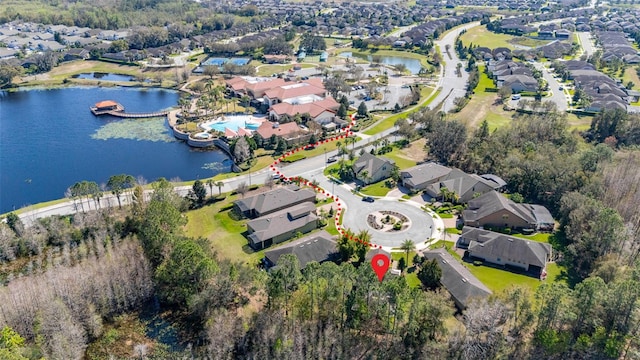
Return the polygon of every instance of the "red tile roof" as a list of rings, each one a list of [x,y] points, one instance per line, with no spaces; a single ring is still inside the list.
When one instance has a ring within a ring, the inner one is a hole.
[[[270,110],[275,112],[279,116],[286,114],[292,116],[299,114],[309,113],[312,118],[315,118],[324,112],[329,111],[335,114],[335,111],[331,109],[326,108],[317,104],[319,102],[311,102],[313,103],[299,104],[279,103],[272,106]]]
[[[287,84],[282,86],[271,88],[265,92],[265,96],[271,99],[278,99],[282,100],[287,99],[308,95],[313,95],[324,96],[326,92],[325,88],[321,83],[319,87],[316,81],[308,81]]]
[[[281,124],[265,121],[261,125],[256,131],[263,139],[267,139],[274,135],[284,137],[289,137],[302,130],[295,122],[292,122]]]
[[[118,105],[118,103],[112,100],[104,100],[106,101],[102,101],[95,104],[95,107],[99,109],[102,108],[107,108],[114,107]]]

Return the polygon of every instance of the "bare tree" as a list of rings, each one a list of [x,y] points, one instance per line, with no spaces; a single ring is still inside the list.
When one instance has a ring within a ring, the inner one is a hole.
[[[238,184],[236,191],[239,194],[244,198],[244,195],[248,192],[249,188],[246,182],[242,182]]]

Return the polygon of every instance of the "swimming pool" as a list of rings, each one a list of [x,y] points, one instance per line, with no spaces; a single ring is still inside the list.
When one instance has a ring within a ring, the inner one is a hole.
[[[260,119],[250,115],[232,115],[230,116],[225,116],[223,120],[214,120],[203,123],[200,126],[206,130],[213,129],[224,133],[227,128],[233,131],[236,131],[240,128],[244,128],[250,130],[256,130],[265,119]]]

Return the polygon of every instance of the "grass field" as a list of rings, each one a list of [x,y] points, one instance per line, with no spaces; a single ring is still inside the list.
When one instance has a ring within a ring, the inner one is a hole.
[[[486,47],[493,49],[497,47],[502,47],[513,48],[513,45],[509,42],[514,36],[503,34],[498,34],[487,30],[486,26],[478,26],[468,30],[465,34],[463,34],[460,38],[465,46],[469,46],[471,43],[475,46]]]
[[[394,147],[392,151],[381,156],[384,156],[392,160],[394,160],[399,169],[403,170],[417,165],[417,161],[410,159],[403,149],[398,148]]]
[[[479,93],[474,94],[468,104],[459,113],[452,115],[452,118],[459,119],[469,127],[473,129],[479,126],[482,121],[486,119],[488,122],[491,130],[504,126],[509,123],[514,112],[505,111],[501,105],[494,104],[498,94],[494,93],[477,92]]]
[[[626,86],[626,84],[630,81],[634,84],[633,89],[635,89],[640,88],[640,79],[637,74],[636,69],[632,67],[628,67],[625,71],[624,75],[622,79],[624,85]]]
[[[550,42],[549,40],[540,40],[522,36],[515,36],[504,34],[494,33],[486,29],[486,26],[478,26],[469,30],[460,37],[465,46],[472,44],[475,46],[486,47],[492,49],[499,47],[506,47],[512,49],[516,49],[516,45],[530,47],[536,47],[544,45]]]

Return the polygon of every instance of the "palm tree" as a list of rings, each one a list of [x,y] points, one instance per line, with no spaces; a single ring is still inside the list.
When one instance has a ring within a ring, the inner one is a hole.
[[[402,243],[401,248],[405,253],[406,261],[407,267],[408,265],[408,257],[410,252],[414,250],[415,250],[415,244],[409,238]]]
[[[210,195],[213,196],[213,189],[212,191],[214,184],[214,183],[213,179],[208,179],[206,183],[209,187],[210,191]]]
[[[219,195],[221,195],[221,189],[224,185],[224,182],[220,181],[218,181],[215,185],[218,187],[219,191]]]

